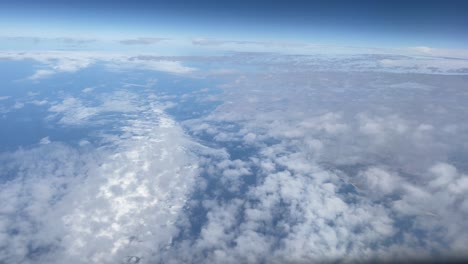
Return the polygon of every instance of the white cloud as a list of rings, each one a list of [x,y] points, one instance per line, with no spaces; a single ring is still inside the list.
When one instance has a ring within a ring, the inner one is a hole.
[[[419,46],[417,47],[410,47],[406,49],[411,52],[412,52],[417,55],[428,55],[438,57],[447,57],[463,59],[468,59],[468,50],[464,49],[453,49],[433,48],[425,46]]]
[[[191,67],[183,66],[180,62],[176,61],[134,61],[130,66],[151,70],[160,71],[178,74],[187,74],[193,72],[195,69]],[[123,67],[122,65],[117,66],[120,67],[118,66]]]
[[[385,68],[403,71],[417,72],[422,73],[432,73],[441,74],[445,73],[452,74],[466,74],[468,67],[468,61],[465,59],[459,59],[456,57],[452,58],[410,58],[388,59],[383,59],[379,61],[380,65]]]
[[[396,189],[400,187],[401,181],[399,176],[393,173],[390,173],[385,170],[381,168],[375,167],[371,167],[366,170],[359,175],[362,179],[360,180],[364,181],[359,185],[368,190],[374,194],[379,196],[382,195],[388,195],[393,193]]]
[[[39,142],[39,144],[43,145],[50,144],[51,142],[49,138],[50,137],[46,137],[42,138]]]
[[[463,158],[468,154],[466,117],[464,76],[411,74],[421,69],[403,69],[404,74],[391,70],[393,61],[410,60],[409,68],[423,61],[414,58],[382,56],[332,58],[245,54],[232,56],[232,64],[262,66],[263,71],[243,71],[222,77],[228,81],[223,85],[222,104],[207,116],[184,122],[184,127],[202,143],[208,138],[211,148],[201,146],[187,139],[176,122],[164,114],[165,105],[152,101],[165,98],[156,96],[134,96],[126,90],[106,94],[92,102],[69,96],[51,104],[49,110],[62,124],[89,125],[108,112],[126,113],[129,118],[118,124],[120,134],[101,132],[102,147],[96,149],[92,140],[82,139],[77,149],[55,142],[30,150],[21,150],[1,156],[9,162],[6,170],[20,171],[20,179],[1,183],[0,198],[8,205],[1,209],[0,231],[4,244],[0,258],[14,261],[26,257],[31,262],[114,262],[140,259],[151,262],[220,262],[227,263],[270,262],[274,263],[354,260],[358,261],[381,260],[397,261],[413,257],[466,255],[468,202],[468,182]],[[150,68],[156,60],[135,59],[133,67]],[[177,63],[163,66],[174,72],[188,72]],[[382,60],[391,60],[384,68],[376,68]],[[25,240],[37,251],[32,255]]]
[[[28,79],[32,80],[36,80],[51,76],[52,75],[56,73],[56,71],[52,70],[37,70],[34,74],[28,77]]]
[[[125,39],[118,42],[124,45],[147,45],[159,43],[163,41],[168,40],[167,38],[163,38],[147,37],[139,37],[141,38],[131,39]]]
[[[156,61],[148,60],[141,60],[136,57],[129,56],[124,54],[120,54],[89,52],[68,51],[64,52],[54,51],[46,52],[4,52],[0,53],[0,58],[15,60],[19,60],[32,59],[42,64],[41,68],[37,70],[34,74],[27,78],[31,80],[39,80],[53,75],[59,73],[73,73],[97,63],[105,63],[109,68],[116,69],[128,69],[135,68],[167,72],[177,74],[188,74],[194,72],[195,68],[182,65],[180,61],[166,60],[160,60]]]
[[[24,107],[24,103],[22,102],[15,102],[14,107],[13,105],[13,109],[20,109]]]
[[[134,112],[141,109],[138,101],[138,97],[134,94],[124,90],[119,90],[109,94],[104,94],[98,97],[98,101],[88,105],[85,105],[79,98],[71,97],[70,96],[63,99],[63,101],[57,103],[53,103],[49,108],[49,112],[54,113],[48,118],[51,119],[58,117],[59,119],[59,123],[67,125],[81,125],[87,122],[91,122],[91,119],[98,116],[103,113],[114,112],[118,112],[122,113],[129,112]],[[106,121],[101,119],[99,122]]]
[[[16,173],[15,178],[0,182],[0,196],[5,205],[0,210],[0,259],[12,263],[35,263],[39,262],[56,263],[117,263],[125,261],[131,256],[149,261],[155,257],[152,253],[164,250],[178,233],[177,222],[192,189],[197,173],[197,159],[188,150],[197,145],[191,143],[182,130],[153,102],[147,101],[140,110],[138,118],[126,120],[120,130],[121,136],[111,138],[112,143],[96,149],[86,143],[77,148],[51,141],[46,137],[41,140],[42,145],[31,149],[21,149],[15,152],[1,154],[0,159],[6,170]],[[60,105],[55,105],[55,111],[66,111],[81,104],[78,99],[68,98]]]
[[[99,111],[96,107],[88,107],[84,106],[80,100],[73,97],[66,98],[59,104],[52,105],[49,109],[50,112],[57,113],[62,113],[63,117],[60,119],[60,123],[67,124],[80,124],[85,121],[91,117],[96,115]]]
[[[86,87],[88,88],[85,88],[81,91],[84,93],[89,93],[93,91],[95,89],[91,87]]]
[[[306,67],[301,57],[275,64],[280,58],[271,63],[266,56],[261,59],[268,69],[260,73],[244,72],[227,78],[231,81],[223,85],[223,104],[206,117],[183,123],[195,135],[216,140],[208,143],[224,148],[236,158],[242,159],[245,163],[242,167],[253,172],[254,179],[235,177],[220,167],[212,166],[205,171],[217,181],[203,197],[207,220],[201,227],[201,235],[191,239],[189,243],[176,244],[176,252],[187,252],[180,256],[171,255],[176,261],[192,259],[199,261],[232,263],[245,262],[300,262],[354,260],[358,261],[381,260],[395,261],[429,257],[435,255],[445,257],[466,256],[466,224],[464,220],[468,204],[464,197],[468,180],[460,168],[467,169],[460,157],[466,156],[466,136],[457,129],[465,120],[466,107],[458,102],[467,96],[463,91],[464,77],[459,76],[410,74],[413,70],[383,72],[347,72],[318,65],[318,69]],[[356,63],[355,59],[341,58],[336,61],[337,68],[343,63]],[[313,66],[324,62],[319,57],[316,63],[310,62]],[[211,163],[222,164],[226,163],[216,160]],[[379,56],[370,59],[378,62]]]
[[[30,102],[28,102],[37,106],[40,106],[45,105],[49,103],[47,100],[34,100]]]

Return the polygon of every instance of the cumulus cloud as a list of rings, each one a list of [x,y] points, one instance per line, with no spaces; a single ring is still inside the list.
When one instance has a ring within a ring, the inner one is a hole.
[[[99,148],[94,145],[96,140],[84,139],[75,147],[55,142],[4,154],[2,160],[5,174],[18,176],[1,183],[0,196],[8,205],[1,209],[1,258],[11,262],[94,262],[109,263],[122,262],[175,263],[188,262],[223,263],[292,262],[405,260],[415,258],[459,256],[466,258],[468,202],[467,168],[463,158],[468,154],[468,131],[465,102],[466,77],[461,75],[440,75],[438,70],[419,75],[421,68],[412,68],[420,59],[406,56],[368,55],[335,57],[325,56],[290,56],[244,53],[216,58],[184,58],[214,67],[223,64],[235,65],[239,70],[222,76],[221,104],[208,115],[184,121],[181,126],[164,112],[165,104],[155,101],[158,97],[145,94],[139,96],[124,90],[107,93],[91,102],[79,97],[66,95],[50,103],[50,119],[63,125],[88,126],[104,120],[106,112],[121,113],[124,118],[113,125],[119,132],[99,131]],[[135,68],[182,67],[183,58],[129,57]],[[382,60],[409,60],[413,65],[408,68],[381,64]],[[151,84],[140,86],[125,82],[125,87],[152,88]],[[160,61],[177,62],[161,66]]]
[[[261,73],[247,73],[231,76],[230,82],[222,85],[224,103],[209,115],[198,120],[189,120],[183,123],[191,133],[227,150],[231,157],[229,163],[239,158],[244,164],[235,170],[238,174],[244,170],[253,172],[253,179],[246,175],[236,178],[219,167],[209,167],[208,175],[217,175],[216,185],[209,186],[223,191],[204,193],[201,204],[205,211],[206,222],[199,227],[200,233],[187,243],[177,244],[177,250],[186,254],[174,256],[179,260],[188,260],[231,263],[284,262],[339,261],[345,259],[358,261],[423,259],[433,256],[445,257],[458,256],[466,257],[466,225],[462,219],[466,217],[465,183],[466,179],[466,167],[460,158],[467,154],[465,135],[458,133],[456,137],[446,136],[455,128],[452,123],[463,124],[465,107],[461,107],[456,97],[467,97],[460,89],[464,84],[464,76],[423,75],[391,72],[368,73],[344,72],[340,70],[308,69],[287,70],[272,63],[263,57],[270,68]],[[294,64],[285,60],[281,66]]]

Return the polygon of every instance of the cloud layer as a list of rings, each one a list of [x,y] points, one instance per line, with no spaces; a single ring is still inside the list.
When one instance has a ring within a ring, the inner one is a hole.
[[[468,134],[465,61],[448,58],[413,57],[404,55],[301,56],[264,53],[236,53],[219,56],[195,56],[175,57],[148,55],[132,56],[53,53],[1,54],[7,59],[32,59],[43,64],[33,80],[61,72],[79,74],[79,70],[99,61],[123,80],[123,87],[101,93],[91,87],[80,89],[80,94],[65,93],[59,97],[16,102],[46,106],[46,122],[71,128],[94,127],[94,137],[85,138],[76,145],[57,142],[51,137],[43,137],[37,145],[2,154],[0,197],[7,205],[0,209],[0,259],[6,262],[90,263],[260,263],[303,263],[327,261],[357,261],[421,259],[453,256],[467,257],[468,171],[465,160],[468,155]],[[126,69],[166,71],[189,80],[190,88],[199,81],[211,89],[188,89],[176,78],[169,87],[163,87],[153,78],[147,84],[129,83],[125,75]],[[201,106],[212,101],[221,102],[213,112],[178,119],[169,115],[171,109],[181,105],[185,112],[202,112]],[[210,94],[215,84],[219,90]],[[3,101],[12,100],[7,93]]]
[[[118,94],[121,101],[126,100],[134,106],[123,110],[128,113],[139,113],[124,121],[117,134],[102,134],[102,140],[106,144],[98,148],[83,140],[77,147],[41,139],[41,146],[2,154],[2,175],[14,175],[14,179],[1,181],[0,196],[5,205],[1,210],[0,225],[0,260],[12,263],[35,263],[39,262],[56,263],[118,263],[136,259],[151,259],[155,248],[161,250],[170,245],[172,238],[177,235],[176,223],[191,190],[197,173],[197,159],[188,151],[193,145],[174,121],[164,114],[161,106],[141,98],[137,101],[126,93]],[[63,116],[59,122],[65,125],[83,125],[90,115],[98,115],[100,111],[122,111],[107,101],[99,107],[92,110],[81,105],[77,99],[67,98],[61,103],[53,106],[49,110]],[[122,108],[126,104],[115,104]]]

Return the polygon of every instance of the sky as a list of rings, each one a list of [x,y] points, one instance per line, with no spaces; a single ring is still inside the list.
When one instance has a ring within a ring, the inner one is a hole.
[[[203,37],[239,40],[257,40],[296,41],[327,45],[348,45],[381,47],[426,46],[441,48],[466,48],[468,44],[466,29],[468,22],[468,1],[366,1],[303,1],[299,0],[287,1],[210,1],[206,0],[198,1],[66,1],[47,0],[43,1],[22,1],[1,1],[0,6],[0,23],[3,29],[0,35],[9,36],[43,36],[66,37],[74,36],[91,37],[147,36],[188,38]]]
[[[184,1],[0,1],[0,263],[128,263],[325,263],[421,260],[468,257],[468,80],[467,1]]]

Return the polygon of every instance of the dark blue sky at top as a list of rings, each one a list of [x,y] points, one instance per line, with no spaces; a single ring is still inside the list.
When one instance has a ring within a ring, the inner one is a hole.
[[[166,33],[172,30],[174,34],[228,38],[264,38],[280,40],[284,39],[292,40],[341,44],[359,44],[418,45],[464,48],[468,46],[468,1],[421,1],[377,1],[304,1],[296,0],[284,1],[266,0],[248,1],[243,0],[233,1],[217,1],[213,0],[193,1],[108,1],[85,0],[77,1],[60,1],[52,0],[32,1],[17,0],[1,2],[1,14],[4,20],[18,21],[22,20],[29,21],[33,24],[47,23],[56,25],[98,29],[113,29],[117,31],[137,31],[143,33]]]

